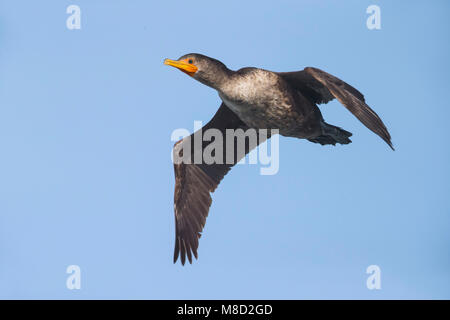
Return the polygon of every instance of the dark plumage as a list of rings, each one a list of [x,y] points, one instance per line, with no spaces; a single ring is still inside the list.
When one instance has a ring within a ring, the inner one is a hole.
[[[198,54],[188,54],[175,61],[167,59],[164,63],[178,68],[202,83],[217,90],[222,102],[215,116],[202,129],[202,133],[211,128],[217,129],[225,135],[225,129],[278,129],[280,134],[284,136],[300,138],[324,145],[347,144],[351,142],[349,138],[352,134],[338,127],[325,123],[317,104],[327,103],[335,98],[340,102],[368,128],[379,136],[393,149],[390,134],[380,118],[365,102],[364,96],[356,89],[343,81],[319,69],[308,67],[303,70],[294,72],[273,72],[256,68],[244,68],[237,71],[230,70],[220,61]],[[255,146],[247,142],[244,155],[238,155],[235,149],[233,161],[227,164],[185,163],[175,163],[175,191],[174,200],[176,235],[175,243],[174,262],[180,257],[183,265],[187,259],[192,263],[192,255],[197,259],[198,240],[204,227],[212,200],[210,195],[230,169]],[[202,134],[197,132],[179,141],[174,145],[174,155],[180,155],[185,144],[190,144],[191,155],[187,158],[194,159],[195,152],[201,152],[212,142],[204,140],[195,150],[194,135]],[[226,141],[222,144],[224,157]],[[257,141],[257,146],[264,141]]]

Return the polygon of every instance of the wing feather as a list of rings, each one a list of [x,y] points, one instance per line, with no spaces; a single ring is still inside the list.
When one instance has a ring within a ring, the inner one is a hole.
[[[301,71],[278,73],[284,79],[295,89],[299,91],[312,102],[318,104],[327,103],[335,98],[342,104],[369,129],[380,137],[394,150],[391,140],[390,134],[380,117],[366,103],[363,94],[349,84],[330,74],[317,68],[308,67]]]
[[[175,263],[179,257],[183,266],[187,260],[192,264],[192,254],[197,260],[199,239],[204,228],[212,201],[211,194],[217,187],[222,179],[230,170],[234,164],[238,162],[236,149],[235,145],[235,158],[233,163],[229,164],[204,164],[206,163],[195,164],[191,161],[174,164],[175,180],[174,205],[175,217],[175,245],[173,262]],[[223,102],[215,115],[202,129],[202,135],[208,129],[217,129],[222,133],[223,139],[223,154],[225,160],[226,158],[226,129],[240,129],[247,130],[248,128]],[[194,134],[179,141],[174,146],[174,156],[179,155],[182,153],[186,144],[190,144],[191,156],[189,160],[194,159],[193,155],[197,151],[194,142]],[[202,152],[212,141],[202,141],[202,145],[200,147]],[[245,155],[251,150],[246,143]],[[262,142],[258,139],[258,144]]]

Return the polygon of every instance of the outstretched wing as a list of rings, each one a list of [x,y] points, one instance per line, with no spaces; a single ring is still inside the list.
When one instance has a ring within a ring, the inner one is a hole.
[[[365,102],[364,96],[356,89],[350,85],[334,76],[316,68],[308,67],[301,71],[277,73],[294,88],[299,91],[312,102],[317,104],[326,103],[336,98],[341,103],[368,128],[379,136],[394,150],[391,140],[391,137],[386,127],[380,118]]]
[[[241,129],[245,132],[248,128],[223,102],[215,115],[202,129],[176,143],[173,150],[174,158],[183,159],[183,161],[174,161],[175,183],[174,203],[176,236],[175,241],[174,264],[180,255],[183,266],[187,257],[192,264],[192,254],[197,259],[198,242],[205,224],[212,201],[210,193],[214,191],[231,168],[235,164],[256,146],[264,140],[257,135],[256,145],[245,138],[244,150],[238,151],[238,144],[233,141],[233,156],[227,162],[227,140],[226,129]],[[216,141],[203,141],[203,136],[209,129],[217,129],[223,138],[222,145],[223,154],[221,163],[194,163],[196,154],[203,153],[204,149]],[[190,150],[190,157],[184,157],[185,150]]]

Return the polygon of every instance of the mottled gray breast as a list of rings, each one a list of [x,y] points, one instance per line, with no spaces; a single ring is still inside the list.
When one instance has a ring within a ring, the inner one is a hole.
[[[238,115],[249,127],[258,128],[275,128],[280,129],[280,133],[296,130],[301,122],[302,117],[297,111],[294,105],[294,99],[290,90],[288,90],[284,81],[276,74],[266,70],[251,68],[234,75],[232,81],[228,81],[219,91],[219,95],[226,105]]]

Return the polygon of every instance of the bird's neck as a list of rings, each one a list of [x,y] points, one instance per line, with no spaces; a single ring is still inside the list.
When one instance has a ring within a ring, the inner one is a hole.
[[[220,66],[222,67],[216,69],[211,73],[212,77],[204,76],[198,79],[196,80],[198,80],[204,84],[220,92],[225,86],[233,76],[233,74],[236,72],[231,70],[224,66]]]

